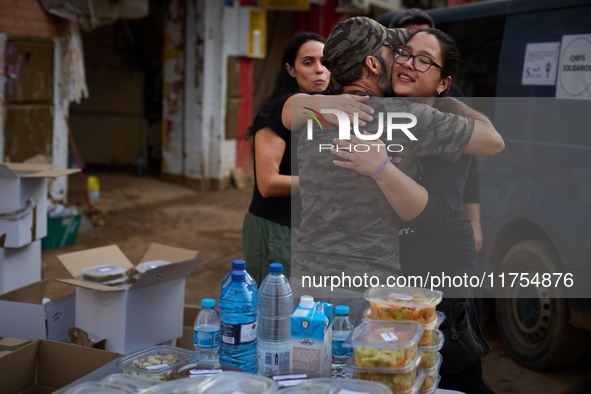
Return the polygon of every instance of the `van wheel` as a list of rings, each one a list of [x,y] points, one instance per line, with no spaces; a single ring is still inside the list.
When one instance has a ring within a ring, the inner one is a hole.
[[[535,274],[561,272],[558,255],[548,241],[541,240],[532,240],[519,243],[509,250],[502,263],[500,273],[505,273],[505,287],[496,300],[496,314],[502,336],[511,354],[521,364],[533,370],[548,370],[568,367],[576,362],[586,351],[590,335],[587,331],[576,329],[569,324],[570,311],[564,288],[533,286],[522,288],[517,285],[519,278],[510,287],[513,277],[509,273],[529,272],[529,279]]]

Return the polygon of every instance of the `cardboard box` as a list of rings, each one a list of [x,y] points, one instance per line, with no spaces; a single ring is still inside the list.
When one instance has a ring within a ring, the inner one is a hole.
[[[39,340],[34,342],[0,358],[0,381],[3,394],[48,394],[77,380],[118,357],[116,353],[69,344],[45,340]]]
[[[23,347],[32,343],[32,341],[25,340],[13,338],[4,337],[0,339],[0,358],[17,350]]]
[[[0,294],[8,292],[41,280],[42,276],[41,257],[41,239],[19,248],[0,248]]]
[[[58,281],[76,286],[76,327],[86,331],[93,340],[106,339],[106,350],[127,354],[134,351],[182,337],[183,329],[182,325],[185,288],[185,277],[197,267],[202,259],[196,259],[198,251],[171,247],[153,243],[142,258],[139,263],[156,260],[166,260],[173,264],[160,266],[148,271],[126,290],[83,280],[81,269],[107,263],[123,266],[131,269],[135,267],[116,245],[97,248],[61,255],[57,257],[75,279],[58,279]]]
[[[0,337],[9,337],[35,341],[39,338],[67,342],[69,329],[75,327],[75,292],[42,305],[42,301],[46,293],[48,286],[64,286],[47,279],[12,291],[0,296]]]
[[[11,248],[19,248],[44,237],[47,232],[47,178],[54,178],[79,172],[79,169],[53,170],[53,165],[39,164],[5,163],[0,163],[0,247]]]

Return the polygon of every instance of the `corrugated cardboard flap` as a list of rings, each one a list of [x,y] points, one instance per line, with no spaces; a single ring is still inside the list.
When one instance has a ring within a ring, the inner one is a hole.
[[[99,283],[96,283],[89,281],[74,279],[56,279],[58,282],[94,290],[103,291],[125,291],[125,290],[117,287],[111,286],[103,285]]]
[[[56,166],[49,164],[43,164],[21,163],[0,163],[0,167],[3,167],[11,172],[16,175],[21,175],[25,173],[32,173],[50,170]]]
[[[148,286],[176,279],[184,278],[188,275],[200,264],[203,259],[199,258],[173,264],[160,266],[153,269],[149,270],[139,277],[136,283],[131,286],[130,290]]]
[[[43,297],[50,279],[46,279],[41,281],[30,284],[1,295],[0,296],[0,300],[7,301],[27,303],[33,304],[37,304],[41,305]]]
[[[194,259],[198,256],[198,251],[168,246],[156,243],[151,243],[148,249],[142,258],[141,257],[140,263],[157,260],[162,260],[167,261],[172,263],[176,263]]]
[[[100,247],[56,256],[72,276],[73,278],[78,279],[82,278],[81,270],[85,268],[106,264],[113,264],[125,267],[129,269],[133,268],[134,266],[124,254],[117,245],[108,245],[110,246]],[[72,284],[70,281],[66,282],[60,280],[60,282]]]
[[[56,178],[61,176],[74,174],[80,172],[80,169],[63,169],[59,170],[49,170],[41,171],[33,173],[26,175],[23,176],[23,178]]]

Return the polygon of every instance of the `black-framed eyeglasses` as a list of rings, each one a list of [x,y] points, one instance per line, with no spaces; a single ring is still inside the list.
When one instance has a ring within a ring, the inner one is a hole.
[[[432,65],[440,69],[443,73],[450,75],[444,69],[430,58],[424,55],[413,55],[407,50],[403,48],[399,48],[394,51],[393,58],[394,62],[400,64],[405,64],[411,58],[413,62],[413,66],[417,71],[422,72],[427,72]]]

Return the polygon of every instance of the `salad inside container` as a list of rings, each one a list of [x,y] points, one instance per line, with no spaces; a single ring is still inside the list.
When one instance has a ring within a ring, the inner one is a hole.
[[[431,339],[431,343],[427,346],[420,346],[423,353],[422,359],[420,364],[421,368],[427,369],[432,368],[435,364],[438,353],[442,348],[444,343],[445,338],[442,332],[438,328],[432,332],[433,334]]]
[[[368,289],[364,294],[364,298],[370,303],[370,319],[377,319],[409,320],[418,322],[422,324],[427,324],[433,322],[436,318],[436,306],[441,302],[443,294],[441,291],[410,287],[376,287]]]
[[[353,355],[354,365],[359,367],[382,368],[398,368],[407,366],[416,358],[418,351],[418,343],[423,333],[423,328],[419,323],[412,321],[378,320],[368,320],[356,327],[343,344],[344,347],[353,348]]]
[[[423,369],[425,375],[425,379],[421,387],[421,390],[429,390],[433,385],[439,373],[442,361],[442,356],[440,353],[436,353],[436,358],[434,363],[431,368]]]
[[[141,350],[131,354],[118,361],[118,367],[121,368],[122,372],[127,374],[140,376],[156,380],[164,380],[164,376],[168,372],[181,363],[187,361],[193,354],[193,352],[182,348],[163,345],[157,345]]]
[[[422,384],[425,376],[423,370],[418,367],[421,357],[420,351],[408,366],[397,368],[377,368],[359,367],[355,365],[351,357],[346,364],[347,369],[353,372],[354,378],[382,383],[389,387],[394,393],[417,393]]]

